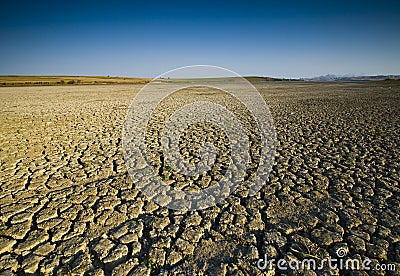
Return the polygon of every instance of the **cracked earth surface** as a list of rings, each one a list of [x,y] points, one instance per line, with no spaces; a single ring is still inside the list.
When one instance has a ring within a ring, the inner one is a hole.
[[[159,274],[254,275],[272,275],[282,273],[276,267],[268,271],[260,271],[256,265],[258,259],[263,257],[301,260],[307,256],[322,258],[335,255],[338,247],[348,248],[347,257],[362,259],[368,257],[374,263],[392,263],[398,265],[394,275],[400,271],[400,163],[400,85],[395,83],[292,83],[258,84],[257,88],[265,99],[274,118],[278,141],[274,166],[267,182],[255,196],[249,197],[245,189],[239,189],[217,205],[203,210],[185,212],[165,209],[150,201],[134,188],[125,166],[122,154],[122,127],[128,107],[141,86],[131,85],[0,88],[0,274],[75,275],[155,275]],[[160,165],[157,147],[150,147],[155,169],[161,177],[182,188],[193,189],[206,186],[218,179],[218,174],[204,175],[191,182]],[[196,125],[193,131],[220,141],[223,153],[226,137],[214,138],[219,130],[208,125]],[[182,152],[190,159],[196,159],[196,151],[191,151],[190,130],[181,142]],[[338,270],[326,269],[318,271],[287,271],[283,273],[315,275],[338,274]],[[351,271],[355,275],[384,275],[384,271]],[[153,127],[147,140],[157,146],[157,127]],[[221,171],[225,156],[221,154]]]

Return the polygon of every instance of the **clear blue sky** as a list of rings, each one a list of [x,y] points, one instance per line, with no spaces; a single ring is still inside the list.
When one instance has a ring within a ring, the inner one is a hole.
[[[225,67],[243,75],[261,75],[279,77],[309,77],[332,73],[337,75],[400,74],[400,1],[252,1],[132,1],[15,1],[2,1],[0,20],[0,75],[20,74],[39,75],[100,75],[154,77],[173,68],[195,64],[207,64]]]

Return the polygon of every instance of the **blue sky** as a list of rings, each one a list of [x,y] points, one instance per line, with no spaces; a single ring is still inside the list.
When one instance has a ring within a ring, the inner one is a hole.
[[[400,74],[400,1],[206,1],[108,1],[16,1],[3,1],[0,22],[0,75],[20,74],[37,75],[99,75],[153,77],[178,67],[196,64],[206,64],[224,67],[243,75],[261,75],[277,77],[309,77],[327,74],[352,75]]]

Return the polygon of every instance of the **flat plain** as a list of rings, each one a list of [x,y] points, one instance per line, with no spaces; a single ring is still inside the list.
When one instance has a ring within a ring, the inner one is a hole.
[[[346,248],[346,258],[371,259],[373,264],[395,264],[398,270],[390,273],[398,276],[400,264],[400,83],[396,81],[358,83],[265,82],[255,84],[272,112],[277,134],[277,149],[273,169],[268,180],[257,194],[251,197],[239,189],[217,205],[203,210],[184,212],[159,207],[134,187],[125,167],[122,152],[122,128],[128,107],[143,84],[51,86],[23,87],[0,87],[0,274],[75,275],[194,275],[274,275],[282,272],[275,266],[265,272],[257,268],[257,260],[267,255],[269,259],[294,259],[335,257],[339,248]],[[298,271],[291,274],[323,275],[338,274],[340,269],[331,270],[326,267],[317,271]],[[158,168],[160,176],[174,178],[166,168]],[[190,138],[182,142],[183,151],[190,152]],[[367,275],[365,271],[347,271],[357,275]],[[368,271],[377,275],[384,275],[385,271]],[[190,183],[184,178],[181,183]]]
[[[19,76],[0,76],[0,87],[9,87],[32,86],[43,86],[66,85],[71,85],[78,84],[82,85],[95,84],[141,84],[148,83],[151,79],[141,78],[122,77],[108,76],[28,76]]]

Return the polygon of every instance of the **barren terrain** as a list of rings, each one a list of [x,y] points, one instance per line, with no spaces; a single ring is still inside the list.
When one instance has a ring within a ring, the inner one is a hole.
[[[281,273],[276,267],[268,271],[262,271],[257,268],[257,260],[267,254],[269,259],[302,259],[310,255],[321,259],[327,256],[336,257],[337,248],[347,248],[347,257],[362,259],[369,257],[373,264],[397,264],[397,271],[391,273],[397,276],[400,270],[400,84],[393,82],[345,83],[269,82],[256,85],[269,106],[275,122],[278,142],[274,166],[267,182],[255,196],[251,197],[239,189],[218,205],[200,211],[180,212],[162,208],[147,199],[134,187],[125,167],[122,152],[122,128],[128,107],[143,84],[113,85],[26,87],[0,87],[0,274],[86,275],[155,275],[160,274],[255,275]],[[309,275],[338,274],[339,270],[300,271]],[[190,151],[190,145],[182,141],[183,151]],[[160,168],[161,177],[166,177],[166,168]],[[369,271],[370,274],[383,275],[383,271]]]

